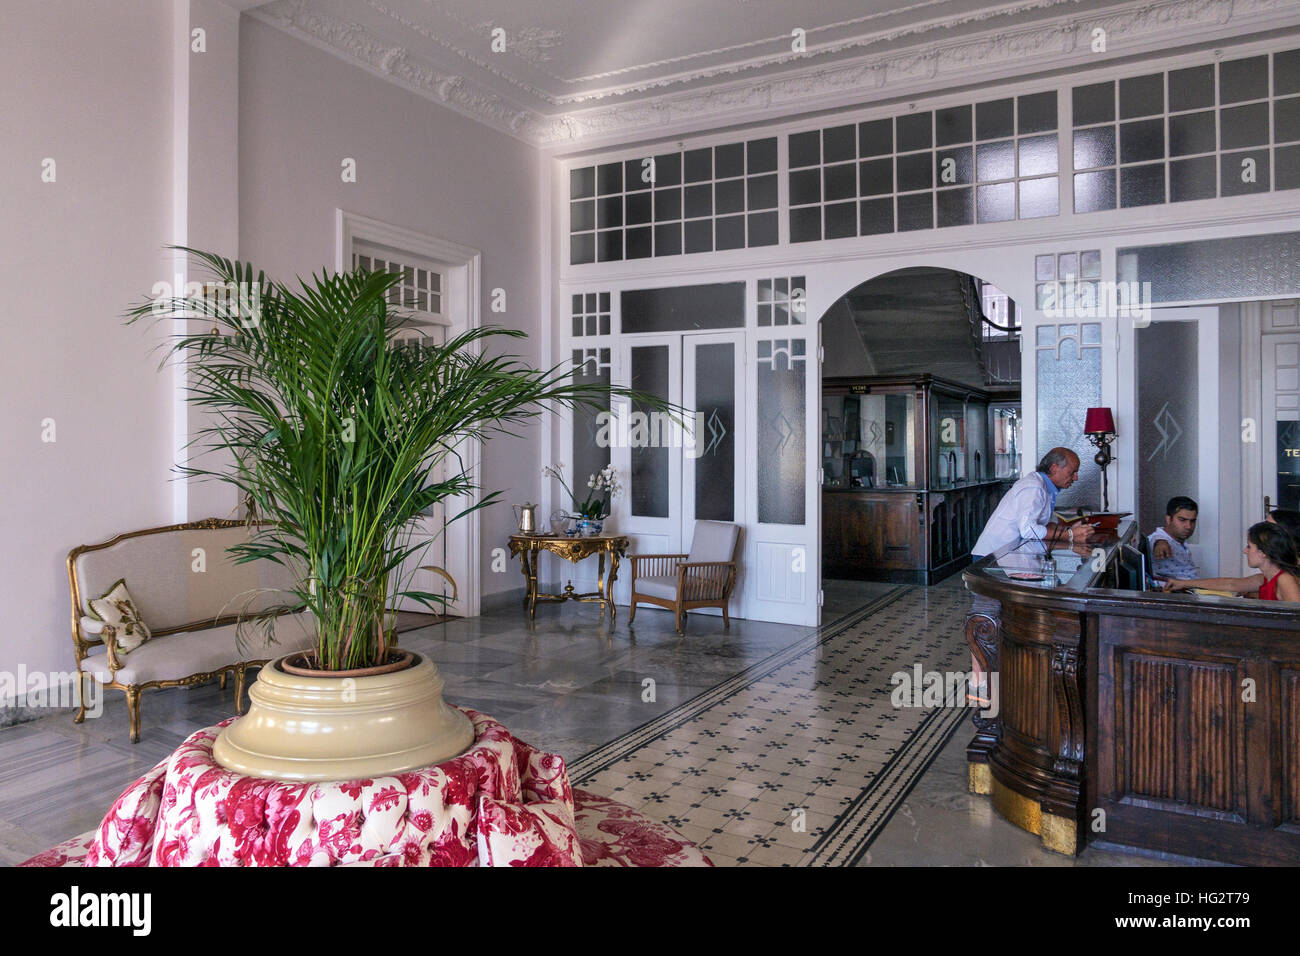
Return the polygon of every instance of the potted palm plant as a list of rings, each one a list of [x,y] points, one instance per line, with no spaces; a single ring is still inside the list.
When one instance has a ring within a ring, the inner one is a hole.
[[[400,340],[409,320],[387,303],[400,274],[359,272],[315,275],[296,292],[243,264],[198,250],[184,249],[213,272],[218,295],[177,295],[150,301],[128,312],[127,322],[179,313],[202,317],[211,330],[173,336],[165,352],[188,364],[189,401],[206,410],[208,423],[193,441],[204,450],[224,453],[222,465],[201,467],[196,457],[180,471],[233,484],[256,517],[249,541],[232,549],[236,561],[269,560],[292,568],[296,583],[278,611],[306,611],[315,622],[315,647],[300,660],[278,660],[264,667],[250,693],[250,713],[227,729],[213,750],[218,761],[243,773],[288,779],[343,779],[422,767],[459,753],[473,738],[468,719],[442,701],[440,678],[431,660],[397,651],[393,619],[402,597],[439,610],[445,598],[413,587],[403,570],[428,542],[411,538],[416,519],[438,502],[458,498],[469,503],[449,521],[496,502],[500,490],[474,498],[477,488],[456,455],[459,444],[505,432],[540,413],[546,403],[606,407],[613,393],[665,409],[658,399],[618,387],[574,382],[568,369],[533,370],[508,355],[488,356],[480,346],[526,336],[522,331],[491,327],[472,329],[439,346],[413,346]],[[267,615],[252,625],[273,629],[275,616]],[[405,708],[397,720],[380,705]]]

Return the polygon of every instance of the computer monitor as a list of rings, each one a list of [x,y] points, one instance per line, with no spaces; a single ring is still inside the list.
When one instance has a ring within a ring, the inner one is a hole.
[[[1146,559],[1141,550],[1128,544],[1121,545],[1119,566],[1120,574],[1120,589],[1136,591],[1147,591]]]

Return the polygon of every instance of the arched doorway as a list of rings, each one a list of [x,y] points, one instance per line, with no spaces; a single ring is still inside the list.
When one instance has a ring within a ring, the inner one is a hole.
[[[832,610],[846,582],[936,583],[968,564],[970,548],[1006,487],[1021,472],[1019,316],[1014,301],[997,287],[967,273],[945,267],[913,266],[881,274],[858,284],[828,306],[819,321],[823,354],[820,401],[821,514],[820,534],[823,587]]]

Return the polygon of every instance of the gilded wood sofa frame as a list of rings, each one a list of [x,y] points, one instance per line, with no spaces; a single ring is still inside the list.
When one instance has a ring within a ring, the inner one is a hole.
[[[155,687],[162,688],[197,685],[218,678],[223,691],[232,672],[235,677],[236,715],[243,715],[247,669],[265,665],[270,659],[236,662],[208,672],[199,672],[174,679],[163,679],[134,684],[125,684],[116,680],[116,672],[123,666],[116,656],[114,644],[88,638],[81,634],[80,619],[85,614],[76,572],[76,560],[82,554],[108,548],[125,540],[151,534],[180,531],[228,529],[248,525],[243,520],[208,518],[198,521],[144,529],[120,534],[106,542],[75,547],[68,555],[67,566],[72,606],[71,623],[78,670],[79,709],[73,720],[78,724],[84,722],[86,709],[85,679],[97,681],[102,687],[121,690],[125,693],[130,725],[131,743],[138,743],[140,738],[140,698],[143,690]],[[240,615],[227,615],[208,621],[201,621],[153,631],[151,640],[171,634],[214,628],[236,623],[241,619]],[[112,680],[104,682],[90,672],[83,671],[82,664],[93,648],[105,644]],[[242,618],[246,619],[270,616],[262,613]]]

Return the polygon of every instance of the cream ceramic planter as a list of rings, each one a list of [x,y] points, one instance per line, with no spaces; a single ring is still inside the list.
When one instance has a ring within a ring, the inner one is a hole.
[[[431,659],[417,654],[414,667],[375,676],[351,677],[295,676],[282,671],[279,659],[264,666],[248,692],[251,704],[247,714],[221,732],[213,748],[213,757],[222,766],[245,775],[298,782],[364,779],[400,773],[444,761],[462,753],[473,742],[473,729],[468,717],[442,700],[443,681]]]

